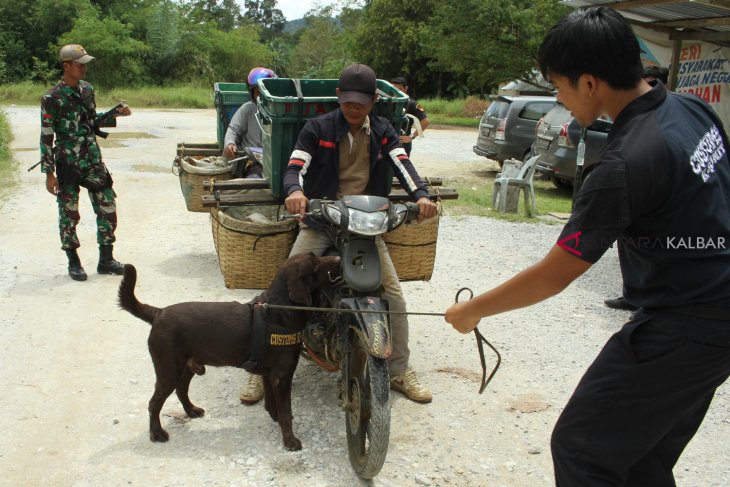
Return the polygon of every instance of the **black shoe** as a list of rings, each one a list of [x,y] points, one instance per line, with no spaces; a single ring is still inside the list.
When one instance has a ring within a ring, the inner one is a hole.
[[[100,274],[107,274],[124,275],[124,269],[123,264],[117,261],[113,257],[113,245],[106,245],[104,246],[100,246],[100,256],[97,271]]]
[[[87,280],[87,275],[85,271],[81,265],[77,252],[74,248],[70,250],[65,250],[69,261],[68,270],[69,276],[74,280],[79,281],[83,281]]]
[[[614,309],[619,309],[631,311],[636,311],[638,308],[632,304],[627,301],[622,295],[614,299],[608,299],[603,302],[608,307]]]

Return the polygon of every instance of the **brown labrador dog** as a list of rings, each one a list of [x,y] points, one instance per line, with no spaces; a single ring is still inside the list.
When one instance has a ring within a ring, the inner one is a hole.
[[[311,306],[317,290],[339,274],[339,257],[317,257],[309,252],[289,257],[273,280],[271,286],[250,303],[226,302],[186,302],[159,308],[140,303],[135,296],[136,269],[130,264],[124,265],[124,275],[118,294],[120,307],[152,325],[148,345],[156,375],[155,391],[149,402],[150,438],[152,442],[163,442],[169,440],[169,434],[161,427],[159,415],[165,401],[174,390],[189,418],[203,417],[204,410],[192,404],[188,396],[190,382],[194,374],[203,375],[206,365],[244,367],[249,371],[264,376],[265,408],[273,420],[279,423],[285,447],[291,450],[301,450],[301,442],[293,435],[291,403],[292,378],[301,352],[301,333],[311,312],[303,310],[272,309],[259,304]]]

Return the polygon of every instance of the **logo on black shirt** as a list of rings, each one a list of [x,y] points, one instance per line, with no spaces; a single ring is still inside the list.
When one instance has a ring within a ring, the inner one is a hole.
[[[704,182],[708,181],[710,177],[715,171],[715,166],[726,153],[721,134],[717,126],[713,125],[709,131],[702,137],[691,157],[690,162],[693,171],[697,174],[701,176]]]

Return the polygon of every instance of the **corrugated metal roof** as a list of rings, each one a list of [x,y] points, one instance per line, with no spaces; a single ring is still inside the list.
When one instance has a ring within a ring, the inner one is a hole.
[[[600,5],[608,6],[617,10],[631,23],[645,27],[666,32],[671,40],[701,40],[730,46],[730,0],[627,0],[623,1],[603,0],[563,0],[563,3],[575,8]]]

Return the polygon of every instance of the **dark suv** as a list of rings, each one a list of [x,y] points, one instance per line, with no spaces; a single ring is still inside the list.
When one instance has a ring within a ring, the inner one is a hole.
[[[575,177],[576,168],[577,144],[580,137],[580,127],[566,107],[559,103],[537,123],[534,141],[531,154],[539,156],[536,166],[536,171],[549,177],[557,187],[572,187]],[[586,130],[584,167],[590,166],[598,160],[600,152],[606,141],[612,126],[612,122],[601,119],[595,122]]]
[[[522,160],[526,160],[535,136],[535,127],[538,121],[556,105],[556,98],[549,96],[512,96],[500,95],[492,98],[492,102],[481,118],[477,143],[472,150],[478,155],[497,160],[501,166],[504,160],[512,158]]]

